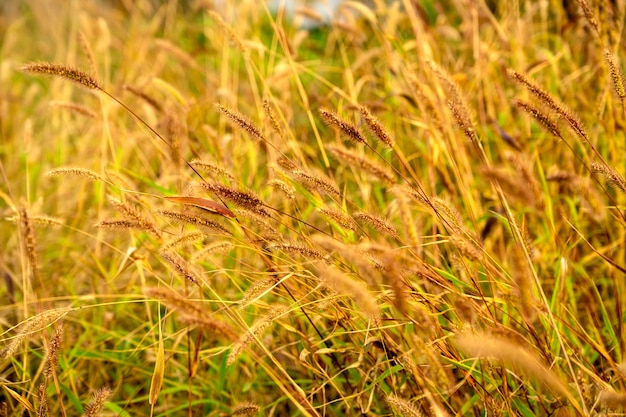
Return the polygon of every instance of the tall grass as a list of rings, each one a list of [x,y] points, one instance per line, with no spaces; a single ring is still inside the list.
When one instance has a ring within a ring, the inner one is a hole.
[[[622,71],[624,3],[490,2],[346,2],[330,26],[305,32],[282,13],[272,14],[258,2],[240,1],[214,11],[208,2],[121,2],[117,4],[32,0],[1,20],[0,111],[1,288],[0,415],[211,415],[400,415],[407,416],[562,415],[623,415],[625,404],[626,250],[624,92]]]

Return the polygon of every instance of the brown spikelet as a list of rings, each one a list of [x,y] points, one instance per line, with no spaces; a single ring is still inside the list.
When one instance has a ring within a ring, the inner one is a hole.
[[[46,357],[44,371],[44,376],[47,378],[51,378],[55,372],[59,362],[59,354],[61,350],[62,344],[63,330],[63,326],[59,324],[55,329],[54,335],[46,347]]]
[[[223,168],[218,165],[211,162],[195,159],[189,163],[195,168],[208,172],[225,177],[231,180],[235,180],[234,176]]]
[[[391,223],[384,219],[379,216],[370,213],[362,212],[357,212],[352,214],[355,219],[370,226],[376,230],[380,232],[384,233],[396,239],[399,239],[399,236],[395,227]]]
[[[146,230],[145,225],[137,221],[124,219],[122,220],[111,219],[107,219],[99,222],[95,224],[95,227],[106,229],[131,229]]]
[[[429,61],[430,66],[437,76],[445,89],[447,97],[447,105],[451,112],[456,123],[471,143],[479,143],[479,137],[475,130],[470,111],[465,98],[457,85],[449,74],[433,62]]]
[[[410,208],[408,199],[404,187],[400,187],[394,186],[391,191],[395,197],[399,207],[403,225],[412,247],[417,248],[421,247],[421,240],[418,234],[414,219],[414,216]]]
[[[38,387],[38,404],[36,417],[47,417],[49,409],[48,408],[48,404],[46,392],[47,384],[42,382]]]
[[[82,31],[78,31],[78,42],[85,55],[87,58],[89,65],[89,69],[92,74],[97,74],[96,62],[95,61],[95,56],[85,35]]]
[[[311,189],[324,192],[332,196],[341,197],[341,194],[337,186],[329,179],[325,178],[318,174],[314,174],[299,170],[297,170],[290,172],[293,176],[298,182]]]
[[[230,121],[233,126],[240,128],[247,132],[253,138],[265,141],[265,139],[261,132],[252,122],[249,118],[240,113],[233,110],[229,109],[218,103],[216,105],[221,113],[223,113]]]
[[[319,208],[317,209],[320,214],[326,218],[336,223],[342,227],[349,230],[353,231],[357,231],[358,226],[354,220],[350,216],[346,214],[342,211],[333,209],[326,207],[328,208]]]
[[[283,306],[272,306],[268,314],[256,321],[252,327],[246,330],[246,331],[233,345],[229,354],[226,362],[228,366],[232,364],[245,348],[251,344],[255,340],[266,330],[267,330],[275,319],[287,313],[288,309]]]
[[[23,204],[19,210],[20,227],[22,239],[24,243],[24,247],[26,252],[33,277],[33,281],[39,284],[41,280],[40,272],[38,262],[38,256],[36,246],[36,241],[34,232],[30,218],[26,208]]]
[[[298,169],[298,166],[290,159],[284,156],[280,156],[282,157],[277,158],[276,162],[278,165],[280,167],[286,171],[290,172]]]
[[[272,128],[278,135],[279,137],[283,138],[283,132],[276,118],[270,102],[268,99],[263,99],[263,107],[265,114],[269,120]]]
[[[319,113],[325,123],[336,131],[343,135],[348,139],[357,143],[366,143],[365,139],[358,129],[354,125],[347,121],[341,118],[335,113],[329,109],[325,108],[320,108]]]
[[[87,178],[98,181],[104,181],[105,179],[100,175],[93,171],[89,169],[78,167],[58,167],[60,168],[55,168],[46,172],[45,176],[57,176],[61,175],[68,176],[68,175],[75,176],[79,176]]]
[[[502,361],[506,365],[517,369],[534,378],[544,386],[553,391],[554,394],[568,396],[568,390],[566,386],[546,365],[542,363],[532,351],[519,344],[519,342],[513,341],[501,336],[497,336],[486,333],[480,334],[473,334],[466,333],[459,334],[454,338],[454,342],[459,349],[474,357],[483,359],[492,358]]]
[[[178,46],[171,42],[165,39],[155,39],[154,44],[159,48],[166,52],[168,56],[174,57],[182,63],[189,68],[197,68],[198,64],[192,56]]]
[[[437,216],[441,218],[446,228],[450,234],[464,234],[466,229],[461,214],[451,204],[440,198],[434,198],[432,201],[433,207]]]
[[[159,102],[155,99],[146,93],[139,89],[130,85],[125,84],[121,87],[127,91],[139,98],[145,102],[159,112],[163,112],[163,108]]]
[[[56,76],[72,81],[89,89],[102,90],[101,86],[92,76],[81,70],[70,66],[41,62],[39,63],[34,63],[25,65],[20,69],[25,72],[37,74]]]
[[[267,278],[269,279],[260,280],[251,285],[245,292],[243,297],[240,301],[239,308],[243,309],[255,301],[264,294],[270,292],[277,284],[277,280],[274,278]]]
[[[530,162],[532,159],[527,155],[520,153],[506,152],[504,156],[513,166],[520,175],[520,179],[529,189],[537,208],[543,208],[544,204],[542,192],[540,185],[533,174]]]
[[[244,417],[256,415],[260,412],[260,407],[253,403],[249,402],[245,402],[237,405],[233,409],[231,416],[244,416]]]
[[[387,401],[397,414],[404,417],[422,417],[423,415],[418,409],[417,407],[407,400],[400,397],[392,394],[387,397]]]
[[[342,295],[346,295],[353,299],[355,303],[366,316],[376,324],[379,324],[381,316],[379,307],[377,301],[364,284],[353,279],[337,269],[319,262],[316,266],[318,276],[322,285]]]
[[[29,220],[32,226],[64,226],[64,222],[62,220],[46,216],[35,216],[29,215]],[[17,223],[21,221],[19,215],[15,215],[17,216],[12,216],[5,218],[6,221],[15,222]]]
[[[482,255],[483,253],[479,246],[466,237],[460,234],[453,234],[448,237],[451,244],[465,257],[473,261],[478,261],[482,259]]]
[[[512,79],[526,87],[526,89],[556,113],[560,117],[567,122],[573,132],[583,139],[587,143],[589,143],[588,137],[586,131],[583,126],[581,121],[567,107],[535,83],[531,81],[523,74],[509,69],[507,73]],[[553,130],[550,127],[548,130],[554,134]]]
[[[232,242],[224,241],[217,241],[205,246],[199,251],[195,253],[190,257],[190,261],[192,264],[201,259],[211,254],[226,253],[233,249],[235,246]]]
[[[225,235],[231,235],[233,234],[220,224],[214,221],[199,215],[193,215],[185,213],[165,210],[161,210],[156,212],[163,216],[177,220],[186,223],[207,228]]]
[[[281,180],[277,179],[273,179],[269,181],[268,180],[267,186],[271,187],[282,192],[288,199],[292,200],[295,198],[295,194],[293,189],[291,187]]]
[[[110,197],[109,201],[118,211],[122,213],[128,217],[133,221],[139,223],[141,229],[145,230],[153,234],[158,237],[161,237],[162,233],[161,232],[152,221],[148,219],[140,212],[138,208],[128,203],[118,200],[114,198]]]
[[[533,290],[534,286],[534,280],[531,275],[526,259],[521,248],[516,245],[520,244],[516,242],[514,247],[511,252],[511,263],[512,275],[515,283],[516,297],[518,307],[527,323],[532,323],[536,317],[535,298]]]
[[[83,417],[97,417],[100,413],[103,407],[105,402],[109,399],[113,392],[107,387],[102,387],[95,392],[90,402],[85,405]]]
[[[339,145],[328,145],[327,147],[332,155],[341,160],[348,166],[358,167],[381,180],[385,181],[388,184],[393,184],[395,181],[395,176],[389,169],[377,162],[369,159],[363,156],[359,155],[354,151]]]
[[[375,117],[371,114],[368,108],[364,106],[360,106],[359,110],[365,122],[371,131],[383,144],[389,148],[393,148],[394,141],[390,134],[383,124]]]
[[[160,252],[160,256],[170,264],[177,273],[191,282],[197,286],[201,286],[201,279],[199,275],[194,271],[191,268],[187,261],[183,259],[180,255],[172,252],[164,252]]]
[[[540,110],[529,103],[521,100],[515,99],[513,101],[513,105],[532,116],[537,122],[549,132],[553,135],[558,138],[562,138],[562,135],[556,123],[546,114]]]
[[[59,101],[52,101],[49,105],[63,109],[69,110],[76,113],[89,118],[93,119],[97,118],[97,114],[87,107],[76,103]]]
[[[180,246],[185,244],[204,239],[207,236],[201,232],[189,232],[191,233],[186,233],[178,237],[167,242],[162,246],[162,250],[166,251]]]
[[[595,16],[595,14],[591,8],[587,0],[577,0],[580,6],[587,21],[594,31],[599,37],[600,33],[600,29],[599,26],[598,21]]]
[[[219,197],[229,201],[240,207],[265,217],[270,217],[270,213],[264,208],[265,204],[250,191],[242,191],[216,183],[209,183],[203,182],[198,185],[204,189],[212,192],[219,196]]]
[[[602,163],[594,162],[591,163],[591,172],[603,176],[607,183],[611,186],[616,188],[625,193],[626,193],[626,181],[617,171],[610,167]]]
[[[598,398],[598,402],[603,405],[609,407],[626,407],[626,394],[617,392],[611,389],[605,389],[599,393]]]
[[[383,259],[384,267],[382,274],[383,278],[383,282],[391,288],[393,294],[393,298],[392,300],[393,304],[400,313],[405,314],[407,313],[407,303],[408,297],[407,288],[403,280],[399,263],[391,251],[387,251]]]
[[[541,201],[537,201],[535,193],[532,190],[532,186],[519,176],[519,171],[514,174],[503,168],[488,167],[480,170],[483,176],[498,183],[508,198],[506,199],[514,199],[527,206],[534,207],[541,207]]]
[[[244,54],[248,52],[248,48],[244,46],[243,43],[239,37],[234,31],[223,19],[218,13],[213,10],[208,10],[207,13],[226,33],[231,40],[238,48]]]
[[[620,99],[620,100],[624,101],[626,97],[626,90],[624,86],[623,75],[620,64],[617,58],[609,49],[605,49],[604,53],[609,69],[609,70],[615,91]]]
[[[300,244],[288,243],[275,243],[267,246],[267,250],[274,250],[291,253],[298,254],[308,259],[322,259],[325,255],[319,251],[310,248],[306,246]]]
[[[0,352],[0,358],[4,359],[13,356],[24,339],[34,333],[42,330],[49,325],[59,320],[71,311],[72,311],[72,308],[66,307],[63,308],[59,308],[46,310],[24,321],[17,326],[18,328],[16,335],[12,337],[4,348]]]
[[[232,342],[237,339],[237,333],[234,328],[220,320],[209,316],[193,316],[183,315],[178,318],[179,322],[187,326],[192,326],[202,330],[207,335],[213,338],[222,338]]]
[[[150,287],[144,289],[144,293],[149,297],[157,299],[167,306],[171,309],[175,309],[183,314],[191,316],[200,317],[205,316],[205,310],[198,304],[192,302],[175,291],[169,288],[161,287]]]

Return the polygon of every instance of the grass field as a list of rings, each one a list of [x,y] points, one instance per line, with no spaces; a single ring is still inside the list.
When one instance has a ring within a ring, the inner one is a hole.
[[[315,10],[303,8],[293,17],[270,13],[260,1],[222,2],[218,11],[207,2],[27,0],[4,3],[0,20],[0,416],[614,416],[626,410],[626,93],[621,69],[626,50],[623,38],[625,1],[519,1],[415,0],[344,2],[329,25],[307,31],[299,28],[298,19],[316,19]]]

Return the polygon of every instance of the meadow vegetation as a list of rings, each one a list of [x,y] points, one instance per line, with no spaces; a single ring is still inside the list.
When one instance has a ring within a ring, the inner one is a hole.
[[[626,53],[624,38],[625,1],[533,1],[405,0],[343,3],[330,25],[303,31],[291,17],[272,13],[259,1],[193,2],[24,0],[6,5],[0,24],[0,416],[183,416],[622,416],[626,407],[626,111],[621,59]],[[303,8],[296,17],[315,19],[314,10]]]

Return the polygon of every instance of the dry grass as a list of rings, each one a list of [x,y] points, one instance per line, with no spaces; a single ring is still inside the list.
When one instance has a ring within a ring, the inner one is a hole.
[[[34,0],[0,16],[0,159],[0,296],[1,416],[35,415],[344,416],[623,415],[626,408],[626,226],[624,46],[621,36],[625,10],[622,2],[527,2],[407,1],[346,2],[327,26],[309,31],[296,27],[287,15],[269,13],[257,2],[183,2],[71,2]]]

